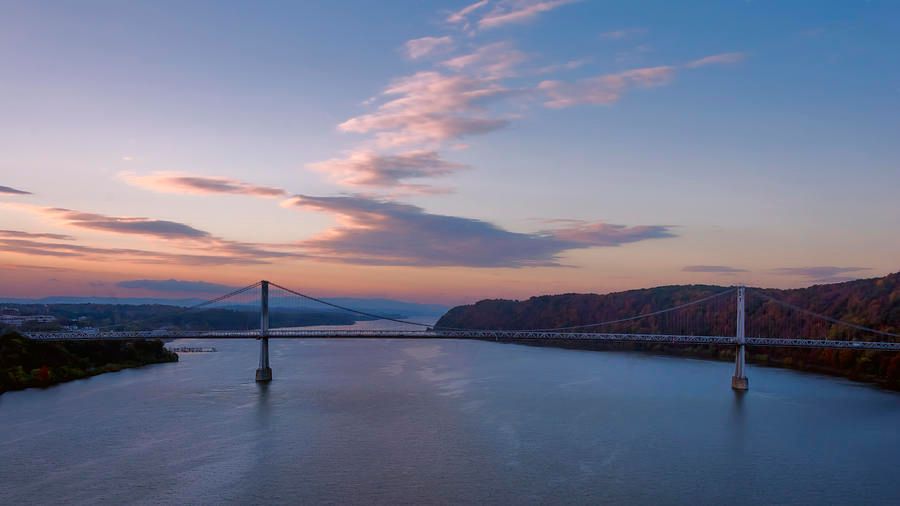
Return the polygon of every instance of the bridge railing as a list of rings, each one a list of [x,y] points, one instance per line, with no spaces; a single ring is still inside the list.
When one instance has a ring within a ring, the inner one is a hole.
[[[713,345],[737,345],[737,338],[732,336],[711,336],[568,332],[489,330],[336,330],[270,329],[269,338],[405,338],[515,340],[558,340],[581,341],[630,342]],[[259,332],[253,330],[171,331],[123,331],[92,333],[62,332],[25,333],[27,337],[36,340],[52,341],[69,340],[118,340],[141,339],[235,339],[259,338]],[[753,346],[826,348],[841,349],[860,349],[900,351],[900,342],[842,341],[806,339],[764,338],[746,338],[745,344]]]

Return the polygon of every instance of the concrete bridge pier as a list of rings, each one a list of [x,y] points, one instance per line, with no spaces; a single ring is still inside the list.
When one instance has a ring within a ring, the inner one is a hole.
[[[269,282],[265,280],[261,282],[261,310],[260,341],[260,352],[259,365],[256,371],[256,382],[268,382],[272,381],[272,370],[270,366],[269,359],[268,333],[269,327],[269,311],[268,296]]]
[[[739,391],[745,391],[749,389],[749,381],[744,372],[745,360],[745,299],[744,286],[738,287],[737,298],[737,314],[736,337],[737,342],[735,362],[735,369],[731,383],[732,389]]]
[[[732,389],[739,391],[745,391],[749,389],[749,381],[744,372],[745,354],[745,345],[739,345],[736,350],[735,371],[731,383]]]
[[[267,336],[260,339],[261,344],[259,366],[256,371],[256,382],[270,382],[272,379],[272,370],[269,363],[268,342]]]

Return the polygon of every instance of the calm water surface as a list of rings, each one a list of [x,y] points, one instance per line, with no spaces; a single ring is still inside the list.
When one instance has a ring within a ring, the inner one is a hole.
[[[729,388],[731,364],[626,353],[602,353],[463,341],[343,340],[272,341],[275,381],[266,387],[253,382],[258,346],[255,341],[194,341],[177,343],[218,347],[219,353],[183,354],[180,362],[108,374],[47,389],[0,395],[0,504],[237,504],[260,503],[402,504],[443,503],[516,504],[559,503],[656,504],[900,504],[900,395],[838,379],[765,368],[750,368],[751,391],[738,397]]]

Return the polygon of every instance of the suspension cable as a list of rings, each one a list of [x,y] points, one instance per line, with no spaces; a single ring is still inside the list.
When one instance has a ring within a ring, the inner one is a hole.
[[[820,314],[814,312],[780,300],[768,295],[757,289],[753,290],[765,299],[775,303],[814,317],[822,319],[838,325],[842,325],[859,330],[884,336],[900,338],[900,334],[882,331],[856,324],[833,318]]]
[[[270,285],[305,299],[338,309],[349,312],[372,318],[390,321],[398,323],[411,325],[428,328],[432,328],[434,325],[431,325],[394,318],[354,309],[330,302],[295,291],[272,282],[270,282]]]
[[[256,288],[262,283],[257,282],[245,287],[237,289],[218,297],[182,309],[171,314],[153,316],[136,322],[120,323],[97,327],[100,330],[119,326],[140,324],[163,318],[171,318],[183,314],[187,312],[207,306],[235,296]]]
[[[678,305],[665,309],[642,314],[631,317],[589,324],[549,328],[535,329],[529,329],[525,330],[538,332],[545,331],[568,330],[574,329],[595,327],[637,320],[652,316],[670,312],[708,301],[729,293],[733,292],[733,287],[725,290],[694,301]]]
[[[552,328],[532,329],[524,329],[521,331],[532,332],[537,332],[563,330],[594,327],[636,320],[673,311],[710,300],[731,292],[734,289],[728,289],[697,300],[679,305],[669,308],[627,318],[590,324]],[[384,316],[354,309],[330,302],[295,291],[274,283],[269,282],[271,285],[298,296],[321,304],[368,317],[428,328],[437,328],[445,330],[456,330],[463,331],[472,329],[457,328],[449,327],[440,327],[394,318]]]

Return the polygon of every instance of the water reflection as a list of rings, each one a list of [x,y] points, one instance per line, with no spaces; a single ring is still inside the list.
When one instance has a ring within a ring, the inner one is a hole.
[[[900,396],[840,380],[773,369],[750,369],[755,391],[733,392],[730,388],[730,364],[625,353],[602,353],[465,341],[418,342],[405,340],[272,340],[274,380],[270,385],[253,382],[259,345],[254,341],[217,342],[218,353],[184,355],[180,363],[104,375],[50,389],[3,394],[0,406],[0,477],[0,504],[65,502],[73,504],[184,503],[198,504],[253,503],[413,504],[419,503],[537,504],[557,502],[639,504],[736,504],[802,502],[824,504],[900,503],[893,462],[900,447]]]

